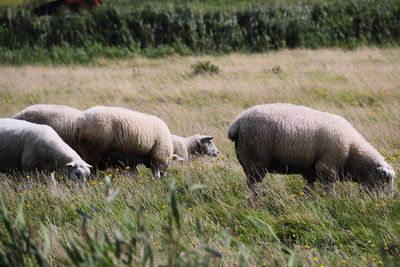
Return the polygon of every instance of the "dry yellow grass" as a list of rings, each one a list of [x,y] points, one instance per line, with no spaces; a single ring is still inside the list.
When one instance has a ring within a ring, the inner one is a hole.
[[[331,50],[298,50],[254,55],[235,54],[218,57],[182,57],[176,56],[163,59],[136,58],[131,60],[112,62],[102,62],[95,66],[46,66],[0,67],[0,115],[5,117],[12,115],[26,106],[37,103],[54,103],[70,105],[82,109],[95,105],[112,105],[126,107],[154,114],[165,120],[174,133],[187,135],[197,132],[209,132],[217,136],[217,142],[227,146],[226,130],[229,123],[240,111],[255,104],[274,102],[288,102],[301,104],[342,115],[352,122],[367,138],[380,149],[391,150],[399,147],[400,127],[400,48],[382,49],[363,48],[353,51]],[[222,74],[213,76],[191,76],[191,65],[201,60],[210,60],[222,69]],[[272,72],[272,67],[280,65],[281,72],[276,73]]]

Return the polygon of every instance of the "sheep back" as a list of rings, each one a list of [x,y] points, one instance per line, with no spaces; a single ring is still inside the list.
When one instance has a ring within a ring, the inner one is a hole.
[[[13,118],[39,124],[47,125],[53,128],[64,141],[73,148],[77,149],[75,142],[76,139],[74,135],[74,125],[75,121],[81,113],[81,111],[72,107],[61,105],[55,105],[39,104],[37,105],[33,105],[28,107],[16,114]]]
[[[50,127],[46,125],[41,125],[19,120],[11,119],[0,119],[0,170],[4,172],[13,169],[24,171],[30,171],[35,169],[52,170],[64,168],[66,163],[75,162],[83,162],[79,155],[61,139],[55,131]]]
[[[185,159],[186,161],[189,157],[188,150],[186,143],[186,138],[180,136],[174,135],[172,135],[173,147],[173,153]]]
[[[85,159],[101,168],[106,167],[102,164],[109,159],[113,162],[118,160],[122,161],[126,161],[131,164],[143,163],[148,167],[153,164],[163,166],[168,166],[173,152],[173,147],[170,130],[162,120],[155,116],[122,108],[114,107],[97,106],[84,111],[77,119],[75,128],[80,151]]]

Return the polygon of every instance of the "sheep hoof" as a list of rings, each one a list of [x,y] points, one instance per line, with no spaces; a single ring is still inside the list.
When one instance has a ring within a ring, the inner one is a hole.
[[[161,173],[159,169],[153,169],[152,172],[154,178],[156,179],[160,179],[161,177]]]
[[[324,190],[326,195],[330,197],[336,197],[337,195],[337,194],[334,189],[334,184],[332,183],[327,183],[323,185]]]

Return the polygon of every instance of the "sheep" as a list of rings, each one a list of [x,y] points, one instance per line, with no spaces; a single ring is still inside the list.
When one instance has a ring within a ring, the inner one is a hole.
[[[75,133],[77,140],[79,151],[84,159],[99,169],[104,169],[109,165],[127,165],[131,167],[133,176],[137,173],[136,166],[141,163],[152,170],[154,178],[160,178],[163,170],[166,170],[173,158],[173,145],[170,130],[162,120],[155,116],[123,108],[101,106],[97,106],[86,110],[77,119],[75,125]],[[182,158],[174,157],[179,160]]]
[[[213,142],[214,136],[208,136],[197,134],[194,135],[189,137],[183,137],[175,135],[172,135],[173,147],[173,153],[181,157],[186,160],[188,160],[190,156],[207,155],[213,157],[217,157],[219,153],[218,149]]]
[[[37,124],[15,119],[5,119],[0,119],[0,172],[6,172],[16,170],[26,173],[30,173],[35,170],[52,171],[59,169],[68,173],[73,180],[81,182],[85,182],[86,177],[90,174],[90,165],[85,162],[70,146],[68,146],[50,126]]]
[[[382,155],[346,120],[340,116],[316,110],[306,107],[283,103],[256,105],[244,111],[229,125],[228,136],[235,144],[236,155],[247,177],[247,185],[254,192],[255,183],[261,181],[267,172],[286,174],[301,174],[309,185],[313,185],[316,180],[320,180],[326,191],[332,193],[333,183],[337,180],[352,180],[360,183],[365,187],[377,189],[383,187],[386,182],[389,195],[393,192],[395,172],[393,168],[387,163]]]
[[[40,104],[34,105],[28,107],[16,114],[13,118],[16,119],[28,121],[34,123],[47,125],[53,128],[64,141],[65,142],[74,149],[76,150],[77,148],[75,141],[77,139],[73,136],[74,130],[74,124],[77,117],[81,114],[80,110],[68,106],[60,105],[55,105]]]

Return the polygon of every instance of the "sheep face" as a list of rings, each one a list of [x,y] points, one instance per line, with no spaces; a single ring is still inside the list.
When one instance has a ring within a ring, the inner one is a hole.
[[[359,181],[365,186],[371,189],[376,190],[381,190],[388,194],[389,195],[393,195],[394,185],[395,172],[394,170],[391,166],[385,163],[385,164],[375,167],[372,171],[368,172],[369,173],[364,172],[363,179]]]
[[[215,138],[212,136],[202,136],[200,139],[200,146],[201,154],[204,154],[213,157],[217,157],[219,153],[219,152],[216,146],[213,142],[213,141],[211,140]]]
[[[394,190],[394,184],[395,172],[393,168],[387,164],[384,165],[386,166],[381,166],[377,168],[376,172],[376,176],[383,186],[383,187],[388,194],[392,195]]]
[[[74,161],[69,163],[68,163],[65,165],[70,176],[70,177],[73,181],[77,181],[80,183],[84,183],[86,182],[86,178],[90,175],[90,169],[92,166],[83,161]]]

